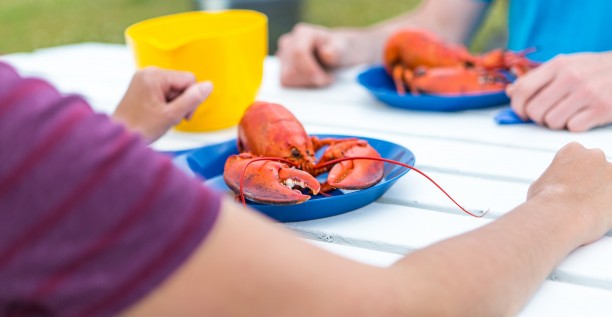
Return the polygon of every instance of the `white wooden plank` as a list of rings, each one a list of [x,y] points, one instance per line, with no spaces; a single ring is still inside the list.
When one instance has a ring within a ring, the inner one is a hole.
[[[525,317],[557,316],[559,317],[568,316],[608,316],[612,315],[612,291],[549,280],[544,282],[540,288],[518,316]],[[381,267],[386,267],[391,265],[402,257],[395,254],[336,244],[307,239],[305,240],[323,249],[338,255],[360,262]]]
[[[612,291],[551,281],[546,281],[519,315],[522,317],[538,317],[547,316],[564,317],[587,316],[612,316]]]
[[[406,135],[398,133],[373,132],[369,130],[359,130],[360,136],[382,139],[404,146],[413,152],[416,158],[416,166],[442,172],[486,178],[506,180],[517,182],[529,183],[536,179],[545,169],[549,164],[554,156],[555,152],[549,151],[542,151],[520,148],[510,148],[501,146],[453,140],[449,140]],[[311,124],[305,126],[309,133],[333,133],[355,135],[355,129],[326,127]]]
[[[377,203],[374,203],[363,208],[342,215],[309,221],[287,223],[286,225],[308,238],[326,242],[337,243],[380,251],[389,252],[403,255],[432,243],[479,227],[491,221],[487,219],[467,217],[428,210],[421,210],[415,208]]]
[[[426,170],[423,170],[450,194],[459,204],[470,211],[488,211],[487,217],[495,218],[501,216],[520,204],[524,202],[528,188],[527,184],[471,177]],[[447,212],[454,214],[464,214],[459,208],[436,187],[423,177],[413,172],[409,172],[404,176],[381,197],[378,202],[401,205]]]
[[[355,261],[370,265],[381,267],[387,267],[391,265],[403,256],[397,254],[367,249],[334,243],[330,243],[309,239],[303,239],[307,242],[332,253],[348,258]]]
[[[333,217],[309,221],[288,223],[286,225],[304,237],[325,242],[341,244],[403,255],[445,239],[477,228],[491,221],[487,219],[467,217],[428,210],[424,210],[396,205],[374,203],[355,211]],[[612,290],[612,238],[604,237],[594,243],[584,246],[568,256],[552,273],[551,279],[582,285],[598,287]]]
[[[612,238],[604,237],[604,238],[576,250],[564,261],[559,265],[557,270],[552,274],[551,278],[562,281],[585,285],[612,289]]]

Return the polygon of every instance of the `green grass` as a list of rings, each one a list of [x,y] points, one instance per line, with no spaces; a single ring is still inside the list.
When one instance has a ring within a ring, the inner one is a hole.
[[[161,15],[191,10],[192,6],[190,1],[129,0],[1,0],[0,8],[0,52],[7,53],[19,51],[28,51],[38,48],[88,41],[119,43],[124,43],[123,30],[129,25],[140,20]]]
[[[404,0],[400,1],[386,0],[307,0],[304,4],[304,20],[316,24],[331,26],[365,26],[394,16],[402,12],[405,12],[417,6],[420,1],[416,0]]]
[[[194,2],[189,0],[97,0],[1,0],[0,5],[0,53],[9,53],[34,50],[40,48],[82,42],[97,42],[124,43],[123,31],[126,27],[135,22],[152,17],[191,10],[195,8]],[[304,0],[303,21],[329,26],[360,26],[374,23],[410,9],[418,4],[419,0]],[[485,29],[478,36],[473,46],[474,50],[482,50],[485,46],[503,27],[505,23],[503,7],[496,5],[493,9],[492,18],[487,20]]]

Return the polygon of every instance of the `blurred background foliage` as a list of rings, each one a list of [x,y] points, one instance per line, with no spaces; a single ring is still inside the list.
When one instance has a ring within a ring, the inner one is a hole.
[[[9,53],[34,50],[40,48],[82,42],[95,42],[124,43],[123,30],[134,22],[157,16],[193,10],[197,8],[196,1],[184,0],[161,1],[157,0],[1,0],[0,4],[0,53]],[[380,21],[415,7],[421,1],[417,0],[303,0],[301,21],[330,26],[362,26]],[[505,9],[506,1],[496,1],[484,26],[477,35],[471,47],[473,51],[481,51],[496,46],[504,45],[505,19]]]

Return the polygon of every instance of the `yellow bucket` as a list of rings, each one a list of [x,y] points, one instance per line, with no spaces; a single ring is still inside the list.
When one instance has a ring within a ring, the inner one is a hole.
[[[125,32],[126,41],[132,50],[138,67],[155,66],[167,69],[187,71],[194,73],[198,81],[213,81],[214,88],[212,93],[196,111],[190,120],[179,123],[176,128],[183,131],[200,132],[224,129],[237,124],[248,106],[254,101],[262,81],[264,60],[267,53],[267,18],[263,13],[249,10],[227,10],[223,11],[196,11],[159,17],[139,22],[127,28]]]

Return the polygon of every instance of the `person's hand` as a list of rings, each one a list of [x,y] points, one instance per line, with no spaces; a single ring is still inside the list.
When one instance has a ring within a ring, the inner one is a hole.
[[[322,87],[331,84],[334,80],[329,71],[338,67],[352,65],[372,59],[371,51],[365,47],[359,47],[359,39],[365,36],[366,31],[348,30],[333,30],[319,26],[301,23],[296,25],[290,33],[285,34],[279,38],[277,55],[281,64],[281,85],[288,87]]]
[[[604,53],[584,53],[568,55],[561,55],[548,62],[541,65],[520,78],[512,85],[508,87],[507,92],[511,99],[511,105],[515,112],[523,119],[530,119],[539,124],[554,129],[565,129],[576,132],[589,130],[595,127],[612,123],[612,72],[612,52]]]
[[[195,76],[188,72],[164,70],[156,67],[149,67],[137,72],[134,76],[124,96],[112,116],[116,120],[124,123],[130,130],[140,133],[147,141],[152,142],[156,140],[172,127],[180,122],[184,118],[188,120],[198,106],[207,98],[212,89],[212,84],[208,82],[196,82]]]
[[[576,221],[586,220],[589,224],[589,231],[585,241],[589,242],[599,238],[612,228],[612,163],[608,162],[603,151],[599,149],[586,149],[576,142],[572,142],[560,149],[550,165],[542,175],[530,186],[527,196],[527,200],[534,199],[543,199],[549,208],[563,207],[573,211]]]

